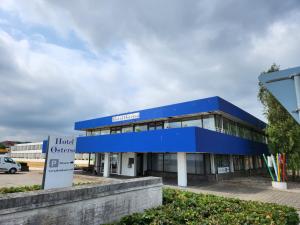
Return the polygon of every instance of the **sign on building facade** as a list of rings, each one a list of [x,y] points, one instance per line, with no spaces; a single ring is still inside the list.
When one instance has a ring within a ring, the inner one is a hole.
[[[138,119],[140,118],[140,114],[139,112],[135,112],[135,113],[126,114],[115,116],[112,117],[112,122],[116,122],[129,120],[134,119]]]
[[[49,136],[48,141],[48,148],[47,148],[43,180],[43,189],[59,188],[72,186],[73,181],[74,165],[76,146],[76,137],[70,136],[71,137],[57,136]]]

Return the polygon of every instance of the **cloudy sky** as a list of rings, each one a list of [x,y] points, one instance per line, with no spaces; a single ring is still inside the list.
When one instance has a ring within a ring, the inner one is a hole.
[[[218,95],[264,120],[261,104],[257,101],[257,76],[274,62],[285,68],[299,65],[300,51],[300,0],[270,1],[254,0],[250,1],[234,0],[194,0],[150,0],[109,1],[87,0],[68,1],[56,0],[47,1],[37,0],[0,0],[0,140],[23,140],[32,141],[45,139],[48,134],[72,134],[75,121],[129,111]]]

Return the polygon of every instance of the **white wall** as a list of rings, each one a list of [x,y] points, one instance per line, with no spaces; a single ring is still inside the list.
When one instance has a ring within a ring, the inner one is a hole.
[[[136,176],[136,153],[122,153],[122,161],[121,166],[122,166],[121,170],[121,174],[127,176]],[[131,168],[128,168],[129,157],[130,158],[134,158],[134,163]]]

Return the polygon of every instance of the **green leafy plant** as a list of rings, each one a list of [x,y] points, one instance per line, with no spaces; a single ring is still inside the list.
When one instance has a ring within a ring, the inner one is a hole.
[[[8,187],[4,187],[0,188],[0,194],[16,193],[21,192],[34,191],[43,189],[41,185],[32,185],[30,186],[24,186]],[[90,184],[94,184],[96,182],[79,182],[77,183],[73,183],[73,186],[86,185]]]
[[[0,188],[0,194],[4,194],[11,193],[21,192],[32,191],[39,190],[41,189],[41,185],[32,185],[30,186],[24,186],[10,187],[6,187]]]
[[[114,225],[159,225],[165,224],[180,225],[185,224],[194,225],[198,224],[213,225],[241,224],[266,225],[272,224],[281,225],[297,225],[299,221],[298,215],[295,209],[290,207],[275,204],[250,201],[245,201],[237,199],[220,197],[209,195],[199,194],[167,188],[163,190],[163,205],[156,208],[147,210],[143,213],[137,213],[124,217]]]

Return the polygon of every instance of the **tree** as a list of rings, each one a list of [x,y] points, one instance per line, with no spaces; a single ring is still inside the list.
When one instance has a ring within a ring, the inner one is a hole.
[[[278,101],[262,84],[259,84],[259,89],[258,98],[262,103],[264,107],[264,113],[268,121],[268,123],[265,131],[268,139],[269,150],[273,153],[286,153],[288,160],[288,168],[292,170],[293,178],[295,180],[296,171],[300,171],[300,126],[281,104]],[[277,65],[273,64],[270,69],[262,73],[265,74],[277,71],[281,68]]]

